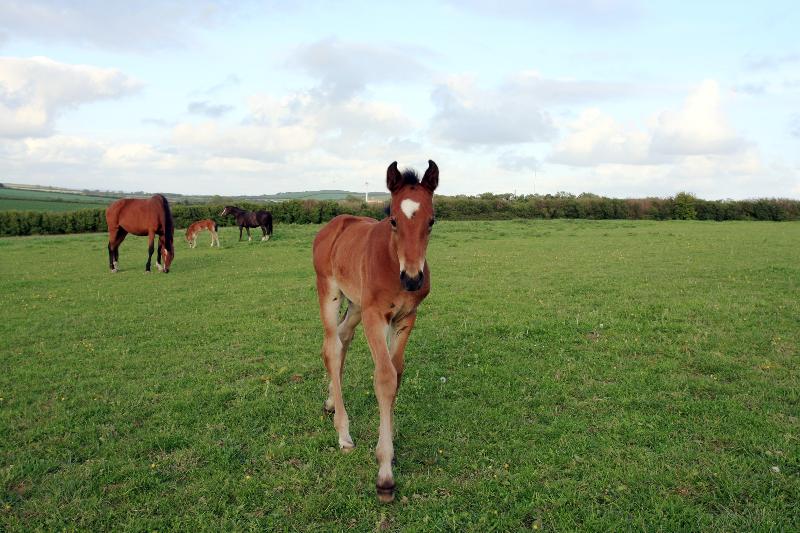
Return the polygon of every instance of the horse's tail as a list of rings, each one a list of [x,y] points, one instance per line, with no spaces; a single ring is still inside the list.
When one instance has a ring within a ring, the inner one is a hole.
[[[167,199],[163,195],[159,195],[162,201],[164,220],[164,233],[165,245],[168,251],[174,252],[174,246],[173,242],[174,232],[174,223],[169,204]]]

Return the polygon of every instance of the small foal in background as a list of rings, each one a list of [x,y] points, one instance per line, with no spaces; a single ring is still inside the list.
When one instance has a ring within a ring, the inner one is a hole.
[[[218,248],[220,247],[218,235],[218,226],[216,222],[210,219],[204,219],[193,223],[187,228],[185,238],[191,249],[196,247],[197,235],[204,230],[208,230],[211,234],[211,247],[214,247],[215,243]]]

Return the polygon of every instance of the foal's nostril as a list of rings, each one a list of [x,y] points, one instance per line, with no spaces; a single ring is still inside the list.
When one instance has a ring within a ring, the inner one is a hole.
[[[422,287],[424,279],[424,275],[422,271],[419,272],[418,275],[412,278],[405,271],[401,271],[400,278],[401,284],[406,291],[414,291],[418,290]]]

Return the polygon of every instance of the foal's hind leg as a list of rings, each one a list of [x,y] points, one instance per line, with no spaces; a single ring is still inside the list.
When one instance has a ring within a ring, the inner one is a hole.
[[[355,329],[361,320],[361,308],[348,300],[348,306],[345,314],[337,328],[337,334],[341,343],[341,348],[339,352],[340,365],[339,366],[339,375],[340,385],[343,380],[343,375],[347,351],[354,336]],[[333,391],[333,379],[329,384],[329,395],[325,403],[325,410],[331,412],[335,412],[335,405]]]
[[[343,362],[342,352],[343,344],[339,336],[337,329],[338,314],[341,302],[342,294],[334,284],[322,279],[318,279],[317,284],[321,318],[323,323],[324,331],[324,337],[322,353],[323,359],[330,378],[330,391],[334,413],[334,425],[337,431],[340,448],[344,451],[348,451],[353,448],[354,444],[349,432],[349,420],[344,405],[341,387],[341,374]]]

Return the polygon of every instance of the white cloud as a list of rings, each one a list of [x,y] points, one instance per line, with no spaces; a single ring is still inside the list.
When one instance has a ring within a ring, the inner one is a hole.
[[[516,19],[522,18],[535,20],[548,19],[565,20],[574,24],[587,25],[597,28],[600,22],[605,26],[617,26],[640,16],[643,11],[640,2],[633,0],[507,0],[500,2],[489,0],[448,0],[451,5],[476,11],[484,15],[493,16],[501,16]]]
[[[790,117],[789,122],[789,132],[793,137],[800,138],[800,113],[795,113]]]
[[[579,166],[590,166],[604,164],[656,165],[670,163],[683,156],[733,155],[742,152],[747,146],[747,141],[738,135],[729,124],[722,110],[719,86],[714,80],[706,80],[690,93],[680,108],[661,112],[650,120],[646,130],[624,125],[597,109],[590,109],[583,112],[577,120],[567,125],[569,132],[567,136],[555,145],[549,160],[555,163]]]
[[[745,67],[750,70],[775,70],[787,65],[794,65],[800,62],[800,53],[794,52],[787,52],[789,53],[757,55],[750,54],[744,57],[744,63]]]
[[[437,139],[452,147],[467,149],[479,146],[485,147],[550,141],[556,137],[557,130],[551,115],[555,108],[573,104],[623,98],[628,97],[641,91],[636,85],[622,82],[547,78],[535,71],[523,70],[513,74],[493,89],[480,89],[470,77],[452,77],[434,89],[432,99],[437,111],[431,126],[433,134]]]
[[[681,155],[722,154],[731,153],[741,150],[746,143],[731,127],[722,111],[719,84],[712,80],[705,80],[689,95],[681,108],[661,113],[653,130],[652,149],[655,153]]]
[[[538,72],[530,70],[523,70],[512,75],[500,88],[500,93],[518,99],[524,98],[533,100],[540,105],[565,104],[572,104],[629,97],[643,91],[640,87],[630,83],[593,80],[559,79],[542,77]]]
[[[39,136],[51,134],[56,116],[67,110],[94,101],[117,98],[134,92],[140,88],[141,84],[118,70],[101,68],[85,65],[75,65],[60,63],[45,57],[22,58],[0,57],[0,137],[12,137]]]
[[[649,150],[651,137],[648,133],[627,127],[597,109],[590,109],[583,112],[577,120],[568,125],[570,132],[562,141],[557,144],[549,158],[550,162],[576,166],[593,166],[599,164],[648,164],[652,162]]]
[[[335,38],[327,38],[298,48],[289,59],[289,64],[297,67],[319,80],[318,90],[328,98],[335,101],[345,100],[359,94],[370,84],[402,83],[418,81],[430,75],[430,71],[418,58],[432,55],[430,51],[423,48],[388,44],[377,45],[345,41]]]
[[[452,147],[464,149],[478,147],[495,146],[547,141],[553,138],[556,132],[551,116],[540,107],[536,101],[521,94],[501,94],[497,92],[478,89],[470,78],[451,78],[447,83],[437,86],[432,95],[433,102],[437,109],[431,123],[432,134],[438,140]]]
[[[139,0],[135,2],[123,2],[99,0],[84,0],[77,2],[65,2],[54,0],[4,0],[0,5],[0,29],[12,38],[48,42],[66,42],[99,47],[103,49],[140,50],[156,49],[166,46],[180,46],[192,42],[194,32],[200,28],[212,28],[228,18],[238,5],[234,2],[206,0]]]
[[[536,157],[517,154],[512,152],[506,152],[497,157],[497,165],[503,169],[514,172],[525,172],[534,171],[540,169],[542,164],[540,160]]]
[[[234,109],[233,106],[222,104],[215,104],[205,100],[200,101],[193,101],[188,104],[187,109],[189,113],[201,115],[214,118],[219,117],[228,113]]]

